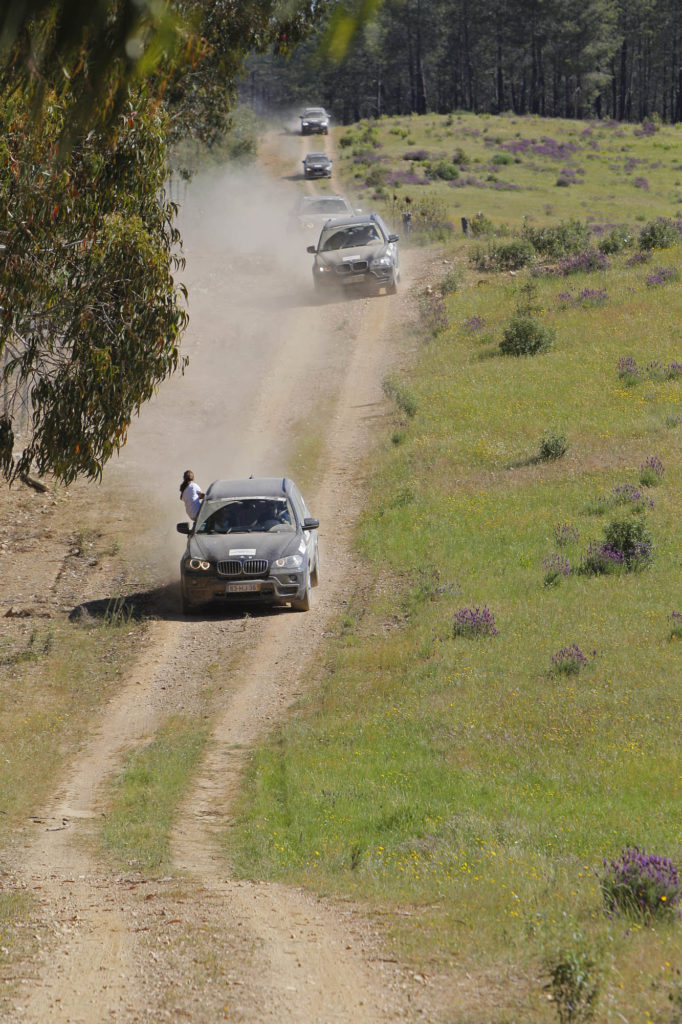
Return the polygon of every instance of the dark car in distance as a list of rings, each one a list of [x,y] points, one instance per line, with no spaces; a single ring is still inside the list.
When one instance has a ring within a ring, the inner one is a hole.
[[[329,116],[324,108],[316,107],[308,107],[300,116],[302,135],[315,134],[328,134],[329,122]]]
[[[315,256],[312,271],[315,290],[322,291],[327,289],[365,286],[369,289],[376,291],[383,289],[391,294],[397,291],[400,274],[398,247],[399,236],[390,232],[382,218],[376,212],[331,220],[323,226],[318,243],[307,247],[307,251]]]
[[[280,478],[218,479],[207,490],[195,523],[178,523],[177,530],[188,537],[180,568],[183,614],[190,614],[202,605],[251,602],[270,605],[289,604],[293,610],[308,611],[310,607],[310,589],[318,584],[318,520],[312,517],[298,488],[291,479]]]
[[[304,176],[308,179],[323,177],[331,177],[332,169],[332,162],[325,152],[315,152],[313,153],[308,153],[303,161]]]

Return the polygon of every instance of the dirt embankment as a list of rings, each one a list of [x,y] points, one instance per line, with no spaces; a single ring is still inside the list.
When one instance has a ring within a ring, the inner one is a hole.
[[[217,852],[214,832],[228,821],[245,751],[283,716],[303,687],[315,685],[314,657],[330,621],[358,578],[351,547],[351,530],[362,504],[367,450],[385,410],[380,382],[397,357],[395,339],[416,310],[416,293],[434,265],[424,250],[403,254],[403,290],[393,297],[351,297],[319,304],[313,298],[305,239],[293,234],[289,220],[300,162],[311,141],[284,133],[269,138],[260,172],[243,177],[221,171],[194,183],[182,207],[192,319],[186,347],[192,361],[186,374],[168,383],[132,427],[128,446],[99,489],[79,484],[67,495],[20,490],[2,498],[14,511],[0,538],[3,566],[0,602],[3,611],[60,615],[82,601],[111,597],[116,555],[91,567],[75,548],[74,522],[91,521],[98,509],[126,552],[132,544],[152,555],[157,586],[175,578],[182,543],[173,529],[182,505],[175,498],[182,471],[190,465],[201,483],[226,476],[279,474],[296,460],[296,446],[317,438],[317,468],[305,493],[313,514],[319,516],[322,581],[306,616],[285,610],[243,619],[228,615],[185,621],[173,610],[150,623],[144,651],[134,652],[127,677],[93,728],[92,740],[65,772],[38,820],[14,838],[14,877],[38,897],[37,934],[49,935],[50,952],[15,967],[19,995],[5,1019],[24,1024],[181,1019],[196,1021],[386,1022],[419,1015],[425,992],[409,973],[382,957],[378,935],[357,908],[276,885],[237,881]],[[224,667],[212,718],[209,750],[182,806],[173,837],[173,872],[164,880],[114,875],[91,855],[82,841],[103,809],[103,787],[128,750],[146,742],[169,714],[198,705],[204,665]],[[23,619],[4,620],[19,629]]]

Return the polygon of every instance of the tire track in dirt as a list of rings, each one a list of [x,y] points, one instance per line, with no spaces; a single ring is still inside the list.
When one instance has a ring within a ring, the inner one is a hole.
[[[291,421],[291,390],[296,385],[297,411],[303,415],[314,407],[321,383],[330,411],[325,427],[325,476],[309,503],[321,521],[322,585],[313,592],[313,610],[305,616],[281,611],[244,620],[227,617],[185,622],[159,621],[149,624],[146,649],[101,720],[99,728],[37,824],[39,831],[20,853],[22,885],[36,893],[53,937],[53,950],[25,967],[32,981],[24,987],[8,1022],[43,1024],[156,1021],[175,1014],[208,1024],[227,1006],[232,1020],[305,1022],[394,1020],[403,1015],[395,991],[377,959],[370,966],[367,951],[374,941],[355,916],[300,892],[279,886],[236,881],[218,856],[215,830],[229,819],[230,802],[238,784],[244,751],[285,714],[310,675],[327,620],[357,576],[350,551],[351,529],[363,502],[361,465],[381,395],[381,379],[393,355],[390,337],[409,305],[405,295],[389,299],[360,299],[292,309],[286,313],[281,339],[251,400],[242,436],[257,465],[280,458]],[[153,925],[130,876],[115,876],[88,853],[87,842],[92,825],[104,809],[102,786],[122,762],[124,752],[149,740],[166,716],[200,698],[203,665],[219,663],[224,681],[208,755],[185,803],[174,836],[175,868],[189,873],[194,906],[182,906],[187,925],[214,935],[221,955],[242,977],[225,974],[221,985],[199,997],[188,968],[191,952],[178,953],[174,965],[146,945],[141,934]],[[183,419],[176,385],[164,415]],[[163,438],[163,402],[150,412],[153,427]],[[165,997],[180,975],[189,980],[175,1002]]]

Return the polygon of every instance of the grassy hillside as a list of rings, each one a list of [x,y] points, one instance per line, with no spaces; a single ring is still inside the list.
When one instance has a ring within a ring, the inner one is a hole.
[[[397,218],[406,206],[413,210],[412,245],[438,239],[448,261],[441,289],[421,297],[423,319],[415,365],[386,382],[396,413],[379,451],[357,547],[367,566],[367,587],[343,617],[317,686],[291,723],[253,757],[235,840],[242,870],[371,900],[383,914],[400,955],[482,985],[472,1009],[454,999],[450,1019],[465,1024],[589,1019],[670,1022],[681,1019],[679,888],[673,869],[681,868],[679,739],[682,636],[679,523],[682,517],[682,300],[680,296],[682,176],[681,129],[453,115],[404,118],[340,131],[342,173],[351,191]],[[649,890],[626,907],[627,885],[609,864],[634,845],[665,860],[638,864]],[[504,355],[504,333],[514,343],[543,338],[536,355]],[[477,235],[464,238],[458,220],[471,217]]]

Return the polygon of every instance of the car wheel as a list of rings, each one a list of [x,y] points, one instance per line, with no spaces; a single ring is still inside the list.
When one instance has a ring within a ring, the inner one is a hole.
[[[315,566],[311,573],[310,582],[312,587],[317,587],[319,584],[319,558],[320,557],[316,558]]]
[[[398,279],[395,270],[386,288],[387,294],[396,294],[398,290]]]
[[[305,612],[309,611],[311,605],[310,598],[311,576],[309,570],[306,576],[306,582],[304,594],[302,598],[293,600],[291,606],[293,610]]]
[[[198,606],[192,602],[188,600],[184,593],[182,593],[181,598],[181,604],[182,614],[185,616],[190,616],[196,614]]]

